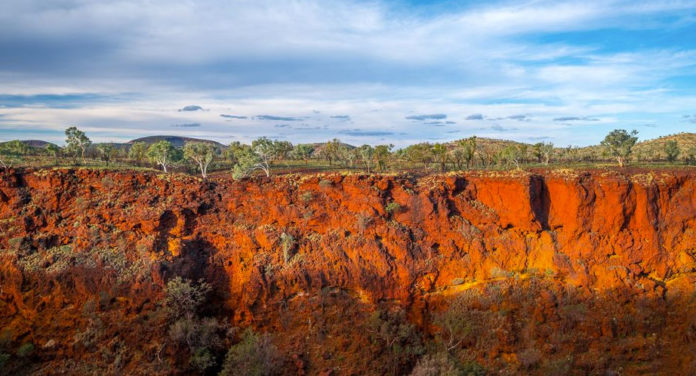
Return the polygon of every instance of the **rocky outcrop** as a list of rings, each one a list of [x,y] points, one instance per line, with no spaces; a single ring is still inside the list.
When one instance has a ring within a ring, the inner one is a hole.
[[[0,182],[0,325],[9,341],[19,343],[28,340],[45,348],[43,361],[76,355],[74,336],[90,323],[83,313],[86,302],[95,301],[97,311],[106,307],[125,324],[157,306],[165,281],[174,276],[206,280],[215,287],[210,312],[230,324],[277,330],[283,326],[278,307],[293,307],[293,301],[338,291],[369,309],[384,303],[405,308],[411,321],[427,329],[429,313],[452,295],[491,281],[541,275],[568,286],[601,294],[623,289],[646,298],[665,299],[671,291],[691,291],[696,262],[696,175],[689,172],[556,171],[539,173],[486,172],[425,177],[357,175],[292,175],[236,181],[222,176],[204,181],[192,177],[138,172],[75,169],[71,170],[5,171]],[[296,306],[296,317],[308,314]]]

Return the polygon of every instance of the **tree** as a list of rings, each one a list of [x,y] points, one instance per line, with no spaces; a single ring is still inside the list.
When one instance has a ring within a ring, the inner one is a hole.
[[[61,148],[54,144],[48,144],[46,148],[46,152],[54,157],[54,164],[58,164],[58,160],[61,152]]]
[[[412,163],[423,163],[423,168],[427,169],[429,163],[431,163],[433,159],[432,148],[429,143],[421,143],[419,144],[411,145],[404,149],[401,153],[406,160]]]
[[[333,140],[326,142],[324,146],[321,150],[322,157],[326,159],[329,163],[330,166],[334,160],[338,159],[341,143],[339,139],[334,138]]]
[[[291,142],[285,141],[281,141],[275,140],[277,141],[273,141],[274,150],[273,155],[273,160],[285,160],[289,159],[289,155],[293,150],[293,146]]]
[[[339,160],[343,161],[344,165],[352,168],[356,160],[360,159],[359,151],[354,148],[350,148],[345,145],[340,145],[339,149],[338,158]]]
[[[314,146],[310,144],[299,144],[294,147],[292,154],[293,157],[304,161],[306,166],[308,163],[308,161],[314,151]]]
[[[117,151],[114,146],[113,144],[107,143],[97,144],[97,149],[101,155],[102,160],[106,162],[107,166]]]
[[[372,146],[365,144],[358,148],[359,153],[361,162],[365,165],[368,175],[371,169],[375,154],[375,150]]]
[[[163,172],[168,173],[167,166],[170,165],[175,160],[177,155],[175,147],[168,141],[163,140],[155,143],[150,146],[147,151],[147,156],[152,162],[162,166]]]
[[[5,168],[12,166],[7,164],[10,159],[15,158],[20,158],[25,155],[29,153],[29,146],[23,142],[18,140],[13,140],[0,145],[0,164]]]
[[[464,153],[462,149],[463,148],[457,147],[455,148],[449,152],[450,156],[450,158],[454,164],[455,169],[458,170],[462,170],[464,165]]]
[[[376,163],[377,167],[380,172],[385,172],[387,165],[387,163],[391,156],[391,151],[394,146],[392,143],[388,145],[379,145],[375,146],[374,151],[374,156]]]
[[[270,176],[270,167],[271,163],[275,157],[277,152],[276,145],[273,141],[265,137],[260,137],[252,142],[251,148],[254,154],[257,156],[258,160],[257,166],[265,172],[267,177]]]
[[[267,177],[270,176],[271,168],[271,161],[275,158],[276,146],[273,141],[264,136],[253,141],[251,146],[243,145],[237,145],[235,151],[235,156],[236,162],[233,171],[233,177],[238,178],[245,177],[255,170],[259,169],[263,171]]]
[[[135,161],[139,164],[144,160],[147,154],[148,148],[146,142],[136,142],[131,145],[128,155],[129,158]]]
[[[203,179],[207,179],[207,170],[215,155],[215,149],[212,144],[204,142],[190,142],[185,144],[184,149],[184,157],[193,161],[197,164],[201,172]]]
[[[65,130],[66,140],[66,144],[67,150],[71,152],[76,156],[79,150],[83,163],[85,162],[85,152],[87,148],[91,145],[91,141],[84,132],[73,126],[68,128]]]
[[[667,160],[671,163],[674,163],[677,159],[681,151],[676,140],[670,140],[665,143],[664,149],[667,156]]]
[[[601,143],[607,153],[616,159],[620,167],[623,167],[627,158],[631,155],[633,146],[635,145],[638,139],[636,129],[629,133],[628,131],[621,129],[616,129],[609,133]]]
[[[237,158],[240,154],[242,149],[246,147],[248,148],[248,145],[245,145],[238,141],[233,141],[224,152],[224,158],[234,164],[238,163],[237,162]]]
[[[446,169],[446,165],[448,158],[447,146],[443,144],[437,143],[432,146],[432,154],[436,162],[440,164],[440,170],[444,172]]]
[[[472,136],[472,137],[459,141],[459,145],[463,153],[463,158],[466,165],[467,169],[469,169],[472,161],[476,153],[477,147],[477,140],[476,136]]]
[[[520,162],[522,157],[522,153],[519,147],[515,145],[509,145],[502,151],[501,156],[508,164],[514,164],[519,171],[520,168]]]
[[[551,154],[553,151],[553,143],[548,143],[540,142],[533,145],[533,149],[532,152],[534,156],[537,160],[537,162],[547,165],[549,164]]]
[[[278,374],[282,372],[282,357],[280,352],[273,343],[269,334],[257,335],[251,329],[247,329],[244,334],[240,342],[230,347],[227,353],[219,376],[247,375],[252,376],[266,376]]]

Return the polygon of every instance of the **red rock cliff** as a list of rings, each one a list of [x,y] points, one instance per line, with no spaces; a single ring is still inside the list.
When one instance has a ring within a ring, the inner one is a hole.
[[[652,172],[625,174],[618,172],[479,173],[425,177],[338,175],[312,176],[283,176],[237,182],[223,177],[204,181],[189,177],[146,173],[84,170],[7,171],[0,182],[0,253],[0,324],[13,344],[29,340],[43,349],[42,362],[80,356],[72,338],[89,322],[81,312],[86,301],[101,299],[96,310],[111,309],[122,322],[131,322],[158,304],[164,282],[175,275],[207,280],[215,287],[212,311],[232,325],[278,330],[284,326],[278,307],[290,307],[302,318],[308,308],[293,307],[293,302],[330,291],[340,291],[368,308],[384,302],[407,309],[411,321],[425,327],[430,310],[457,293],[491,281],[539,274],[573,287],[598,293],[627,289],[647,298],[664,299],[669,291],[690,290],[695,267],[696,175],[685,172]]]

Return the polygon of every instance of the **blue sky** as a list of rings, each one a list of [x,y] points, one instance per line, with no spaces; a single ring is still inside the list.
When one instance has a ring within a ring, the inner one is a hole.
[[[189,3],[160,0],[5,0],[0,23],[0,139],[37,138],[63,143],[62,129],[76,124],[96,141],[125,141],[142,136],[166,134],[211,138],[226,143],[266,136],[298,142],[321,141],[336,137],[353,144],[391,143],[401,146],[422,141],[447,141],[475,135],[531,142],[542,140],[561,145],[597,144],[610,129],[637,129],[642,139],[696,130],[696,1],[475,1],[355,0],[201,0]]]

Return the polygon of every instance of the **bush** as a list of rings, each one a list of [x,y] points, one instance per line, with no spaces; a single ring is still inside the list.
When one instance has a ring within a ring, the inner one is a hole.
[[[426,355],[420,359],[410,374],[412,376],[458,376],[463,375],[462,370],[457,366],[456,362],[451,359],[447,353],[440,353],[433,355]]]
[[[18,348],[17,352],[17,356],[21,358],[27,357],[31,355],[34,351],[35,347],[32,343],[24,343]]]
[[[190,281],[177,276],[167,283],[166,290],[165,305],[173,317],[178,318],[184,316],[192,317],[204,302],[207,294],[211,291],[211,286],[207,283],[201,280],[195,285]]]
[[[265,376],[276,375],[280,373],[282,369],[282,358],[277,348],[272,343],[269,334],[259,335],[255,334],[252,330],[248,329],[244,334],[242,340],[228,350],[223,366],[219,376]]]
[[[294,237],[290,234],[283,232],[280,237],[283,251],[284,264],[288,264],[294,255],[293,251],[296,245],[296,241]]]
[[[219,333],[225,329],[225,325],[219,323],[216,318],[183,317],[172,324],[169,328],[169,337],[177,345],[185,346],[190,351],[189,365],[196,370],[203,372],[216,364],[214,352],[222,349],[222,340]]]
[[[385,210],[388,214],[396,213],[400,211],[401,207],[397,202],[393,202],[393,201],[386,205]]]
[[[190,358],[189,363],[193,368],[201,372],[203,372],[209,368],[215,366],[215,358],[208,348],[199,348],[194,351]]]
[[[312,200],[313,198],[313,196],[311,192],[305,192],[300,196],[302,200],[302,201],[306,203]]]
[[[0,353],[0,371],[4,369],[5,365],[6,365],[10,358],[10,355],[6,353]]]
[[[425,349],[420,335],[415,326],[409,323],[403,310],[381,310],[375,312],[368,320],[367,330],[371,333],[371,340],[376,349],[380,351],[383,356],[378,359],[375,366],[381,367],[381,374],[404,374],[412,367],[415,360],[423,354]]]

